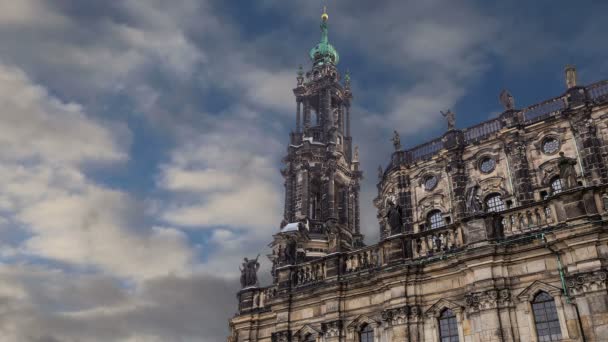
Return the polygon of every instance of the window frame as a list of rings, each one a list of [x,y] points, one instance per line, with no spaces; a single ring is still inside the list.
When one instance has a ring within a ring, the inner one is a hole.
[[[358,342],[374,342],[374,334],[375,332],[373,327],[369,324],[363,324],[358,330]],[[365,340],[363,339],[364,337],[365,335]],[[371,340],[369,339],[371,336]]]
[[[503,211],[507,209],[505,201],[502,198],[502,194],[498,193],[491,193],[485,197],[484,202],[485,207],[485,211],[489,213],[492,212],[499,212]],[[489,203],[490,201],[497,198],[500,202],[501,203],[496,205],[490,206]]]
[[[441,210],[438,209],[434,209],[427,213],[426,218],[426,222],[429,230],[437,229],[445,227],[447,224],[445,219]],[[438,220],[433,220],[433,218],[438,218]]]
[[[562,330],[556,299],[547,292],[541,290],[534,296],[530,302],[531,312],[536,334],[537,342],[550,342],[561,341],[565,338]],[[539,325],[543,325],[547,324],[548,328],[539,329]],[[545,331],[548,330],[548,334],[541,336],[541,331]],[[559,329],[557,334],[552,333],[555,328]],[[545,297],[539,300],[540,296]]]
[[[460,339],[458,325],[458,320],[457,316],[455,312],[449,308],[444,308],[439,315],[437,319],[437,326],[438,330],[439,342],[460,342]],[[447,336],[444,336],[444,331],[443,327],[447,325]]]
[[[556,195],[563,192],[564,191],[564,187],[563,180],[558,176],[556,176],[550,179],[549,185],[551,190],[551,195]],[[559,189],[555,189],[557,188],[553,185],[559,182]]]

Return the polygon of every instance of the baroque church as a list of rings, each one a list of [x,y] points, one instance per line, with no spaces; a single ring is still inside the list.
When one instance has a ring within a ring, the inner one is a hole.
[[[310,52],[311,70],[298,72],[294,92],[296,103],[295,128],[291,133],[282,171],[285,188],[284,218],[271,240],[272,284],[261,287],[257,280],[258,259],[244,261],[236,315],[230,321],[229,342],[390,342],[608,341],[608,81],[578,86],[574,66],[565,69],[565,92],[551,99],[519,109],[507,90],[499,96],[505,110],[497,117],[468,128],[456,129],[452,111],[444,112],[449,129],[440,137],[408,149],[402,148],[397,131],[393,139],[395,149],[384,167],[378,169],[377,196],[374,201],[379,224],[380,242],[365,246],[360,229],[359,185],[362,178],[358,152],[351,135],[351,103],[353,99],[348,72],[342,77],[338,69],[339,55],[328,39],[328,15],[322,14],[320,41]]]

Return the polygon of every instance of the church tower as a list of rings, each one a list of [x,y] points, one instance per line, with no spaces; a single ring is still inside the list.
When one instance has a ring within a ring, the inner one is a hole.
[[[296,101],[295,130],[291,132],[287,155],[284,159],[285,167],[281,170],[285,183],[285,196],[284,219],[281,225],[281,233],[275,236],[275,246],[291,232],[297,231],[297,262],[306,261],[337,251],[347,251],[362,244],[359,223],[359,184],[362,174],[359,170],[358,151],[357,147],[353,147],[350,131],[350,110],[352,97],[349,73],[345,75],[343,83],[338,70],[339,54],[328,40],[328,15],[324,12],[321,18],[321,40],[309,53],[312,64],[310,71],[304,72],[301,65],[297,75],[297,87],[293,90]],[[277,250],[276,256],[282,255],[285,251]]]

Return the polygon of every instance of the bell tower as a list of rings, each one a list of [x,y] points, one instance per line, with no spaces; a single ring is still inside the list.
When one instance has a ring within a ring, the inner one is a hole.
[[[293,91],[296,99],[295,130],[291,132],[287,155],[284,159],[285,167],[281,170],[285,183],[285,196],[284,219],[281,225],[281,234],[286,234],[299,225],[299,236],[306,236],[308,242],[298,239],[298,262],[323,256],[329,253],[349,250],[363,244],[363,237],[360,232],[359,183],[363,173],[359,169],[358,147],[353,147],[350,131],[350,112],[352,97],[350,82],[350,76],[347,72],[342,81],[338,69],[339,55],[336,49],[328,41],[328,16],[325,10],[321,18],[321,41],[308,52],[312,65],[306,73],[300,65],[297,77],[297,85]],[[321,245],[317,242],[322,240],[326,242]]]

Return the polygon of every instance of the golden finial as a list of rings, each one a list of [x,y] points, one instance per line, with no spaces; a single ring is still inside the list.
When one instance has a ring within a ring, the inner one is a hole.
[[[326,5],[325,7],[324,5],[323,13],[321,17],[321,18],[323,21],[327,21],[329,17],[327,13]]]

